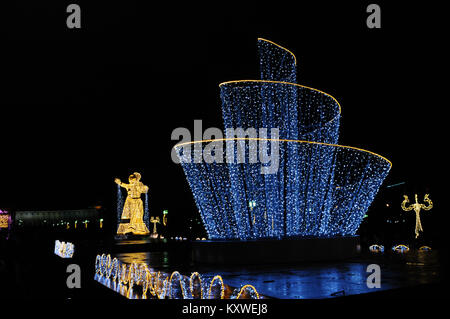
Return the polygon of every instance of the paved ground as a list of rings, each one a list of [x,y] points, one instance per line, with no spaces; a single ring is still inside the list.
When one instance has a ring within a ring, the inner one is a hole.
[[[245,284],[250,284],[257,288],[259,293],[268,297],[286,299],[320,299],[379,292],[414,287],[421,285],[434,284],[440,283],[443,279],[443,268],[437,251],[425,252],[412,251],[405,254],[389,252],[382,254],[367,254],[357,259],[343,262],[311,263],[294,265],[238,267],[231,268],[218,265],[213,267],[185,265],[171,263],[170,254],[163,252],[141,253],[125,253],[116,255],[122,262],[145,262],[154,269],[169,272],[177,270],[187,275],[194,271],[199,272],[204,278],[211,278],[216,275],[221,275],[225,283],[234,287],[239,287]],[[366,283],[368,275],[367,268],[369,264],[379,264],[381,269],[381,288],[368,288]]]

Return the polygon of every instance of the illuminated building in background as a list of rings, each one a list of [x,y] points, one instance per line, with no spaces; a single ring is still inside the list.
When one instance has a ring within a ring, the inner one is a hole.
[[[175,148],[210,239],[242,239],[346,236],[355,234],[366,212],[392,165],[389,160],[372,152],[353,147],[338,145],[341,108],[337,100],[329,94],[296,83],[296,58],[290,51],[268,40],[258,39],[261,79],[232,81],[219,84],[225,132],[240,128],[244,130],[265,128],[268,132],[277,128],[280,135],[255,138],[230,136],[223,139],[178,143]],[[245,154],[250,154],[260,142],[275,145],[278,152],[279,166],[275,173],[261,174],[266,164],[247,159],[243,162],[216,162],[198,161],[199,156],[217,146],[216,150],[227,143],[225,158],[235,158],[239,147],[243,147]]]
[[[1,229],[5,229],[9,228],[10,224],[11,217],[8,211],[5,211],[0,209],[0,227]]]
[[[93,208],[73,210],[61,210],[21,211],[15,211],[13,215],[13,222],[16,229],[26,229],[33,228],[37,229],[41,228],[49,230],[55,228],[53,229],[77,230],[77,223],[84,223],[82,228],[85,229],[85,225],[91,221],[96,225],[98,225],[101,218],[101,207],[97,208]],[[99,227],[90,227],[93,229],[99,229]]]
[[[8,211],[0,209],[0,234],[4,232],[5,234],[6,232],[6,239],[10,238],[9,237],[9,235],[11,224],[12,218],[11,220],[11,215]]]

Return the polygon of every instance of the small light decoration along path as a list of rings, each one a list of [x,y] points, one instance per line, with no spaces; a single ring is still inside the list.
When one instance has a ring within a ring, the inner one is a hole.
[[[55,242],[54,253],[60,257],[63,258],[72,258],[74,254],[75,248],[74,244],[70,242],[66,242],[57,240]]]
[[[170,299],[186,299],[186,289],[184,281],[184,277],[177,271],[173,271],[171,275],[168,283],[169,287],[169,290],[168,295]],[[174,295],[175,288],[174,281],[178,281],[178,285],[182,293],[178,295]]]
[[[121,283],[125,285],[129,284],[128,283],[129,277],[129,266],[128,268],[127,264],[122,264],[121,279]]]
[[[95,265],[95,273],[99,275],[102,275],[101,264],[101,256],[99,255],[96,256]]]
[[[393,246],[392,249],[394,252],[402,253],[406,253],[409,252],[410,248],[407,245],[401,244],[395,246]]]
[[[175,150],[179,158],[207,233],[210,239],[238,239],[242,240],[268,238],[277,239],[295,237],[321,237],[354,235],[392,165],[388,159],[375,153],[354,147],[338,145],[341,106],[333,96],[322,91],[298,84],[296,74],[297,60],[291,51],[271,41],[259,37],[258,42],[261,79],[229,81],[219,84],[225,134],[225,138],[175,144]],[[262,174],[268,165],[249,156],[240,162],[238,154],[257,154],[264,145],[278,154],[278,169],[268,174]],[[206,161],[203,155],[212,154],[223,161]],[[254,129],[258,131],[258,137],[244,135]],[[240,135],[235,130],[239,128],[246,131]]]
[[[159,300],[160,299],[165,299],[166,297],[169,285],[169,277],[165,275],[165,279],[161,281],[162,280],[157,280],[158,284],[156,287],[156,294]]]
[[[142,286],[142,298],[147,298],[151,296],[160,299],[225,299],[229,298],[236,299],[248,298],[253,299],[260,299],[261,297],[254,286],[246,284],[237,289],[232,293],[226,293],[226,286],[220,274],[215,276],[209,282],[197,272],[193,272],[190,277],[184,276],[176,270],[170,274],[159,271],[153,271],[149,269],[147,264],[134,262],[130,264],[121,263],[116,257],[111,260],[111,255],[102,254],[96,256],[95,263],[95,274],[94,279],[104,284],[107,282],[113,286],[115,290],[131,299],[132,296],[131,291],[134,286]]]
[[[135,282],[134,278],[135,266],[136,265],[135,263],[131,263],[129,266],[128,277],[128,282],[130,287],[134,287],[133,286]]]
[[[111,256],[108,254],[105,259],[104,262],[104,266],[106,269],[106,278],[110,279],[109,278],[111,277],[112,267]]]
[[[214,299],[213,296],[213,289],[215,286],[213,285],[217,282],[220,282],[220,299],[224,299],[225,291],[224,283],[222,278],[220,275],[216,275],[212,280],[209,287],[208,294],[208,299]]]
[[[383,253],[384,251],[384,246],[382,245],[374,244],[370,246],[369,245],[369,249],[371,252],[378,253]]]
[[[402,210],[407,211],[409,211],[414,210],[414,211],[416,215],[415,234],[415,238],[419,238],[420,232],[423,232],[423,229],[420,217],[420,211],[423,210],[427,211],[433,208],[433,204],[428,194],[425,195],[424,200],[428,205],[420,204],[418,201],[418,197],[416,193],[415,196],[415,203],[407,207],[406,205],[409,203],[409,199],[407,195],[404,195],[404,199],[401,205]]]
[[[199,293],[200,298],[198,299],[203,299],[203,295],[202,282],[201,275],[197,272],[193,272],[190,277],[189,280],[189,286],[191,293],[192,299],[196,299],[195,296],[196,296],[195,291],[196,291],[194,283],[195,279],[197,279],[199,283],[199,285],[200,295]]]
[[[111,274],[113,282],[114,281],[118,280],[118,279],[120,276],[120,265],[119,260],[115,257],[112,262],[112,269]]]
[[[246,284],[239,289],[239,293],[237,294],[236,299],[241,299],[241,296],[243,296],[245,292],[250,294],[252,298],[250,299],[260,299],[259,296],[259,295],[255,287],[249,284]]]

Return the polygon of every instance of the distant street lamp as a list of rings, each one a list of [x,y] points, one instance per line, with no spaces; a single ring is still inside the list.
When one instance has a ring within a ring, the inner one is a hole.
[[[157,229],[156,224],[159,223],[160,223],[160,219],[157,215],[157,217],[151,217],[150,222],[153,223],[154,227],[153,225],[153,235],[156,236],[157,236]]]
[[[167,226],[168,210],[163,210],[163,225],[166,226]]]

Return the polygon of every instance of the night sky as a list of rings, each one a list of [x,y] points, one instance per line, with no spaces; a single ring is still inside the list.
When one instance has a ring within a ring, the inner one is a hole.
[[[160,213],[164,208],[180,221],[198,213],[181,167],[171,162],[170,151],[177,141],[171,141],[171,132],[178,127],[193,129],[194,118],[203,120],[203,127],[223,127],[218,84],[224,81],[259,78],[256,37],[269,39],[291,50],[298,58],[298,83],[322,90],[334,96],[342,106],[339,144],[363,148],[383,155],[393,162],[393,168],[384,186],[406,181],[405,192],[429,193],[439,208],[444,165],[442,144],[447,99],[442,97],[444,80],[436,75],[443,72],[443,20],[437,8],[379,2],[382,9],[382,29],[375,30],[366,28],[366,6],[372,2],[356,1],[339,3],[318,1],[312,3],[275,1],[269,5],[254,1],[243,6],[240,2],[223,2],[207,5],[191,2],[158,4],[127,1],[123,3],[75,1],[19,2],[3,10],[0,24],[2,61],[1,74],[1,126],[0,207],[16,209],[58,209],[83,208],[100,204],[110,210],[113,217],[116,191],[115,176],[125,181],[134,170],[142,173],[142,181],[150,187],[150,211]],[[77,2],[81,7],[82,29],[66,28],[66,5]]]

